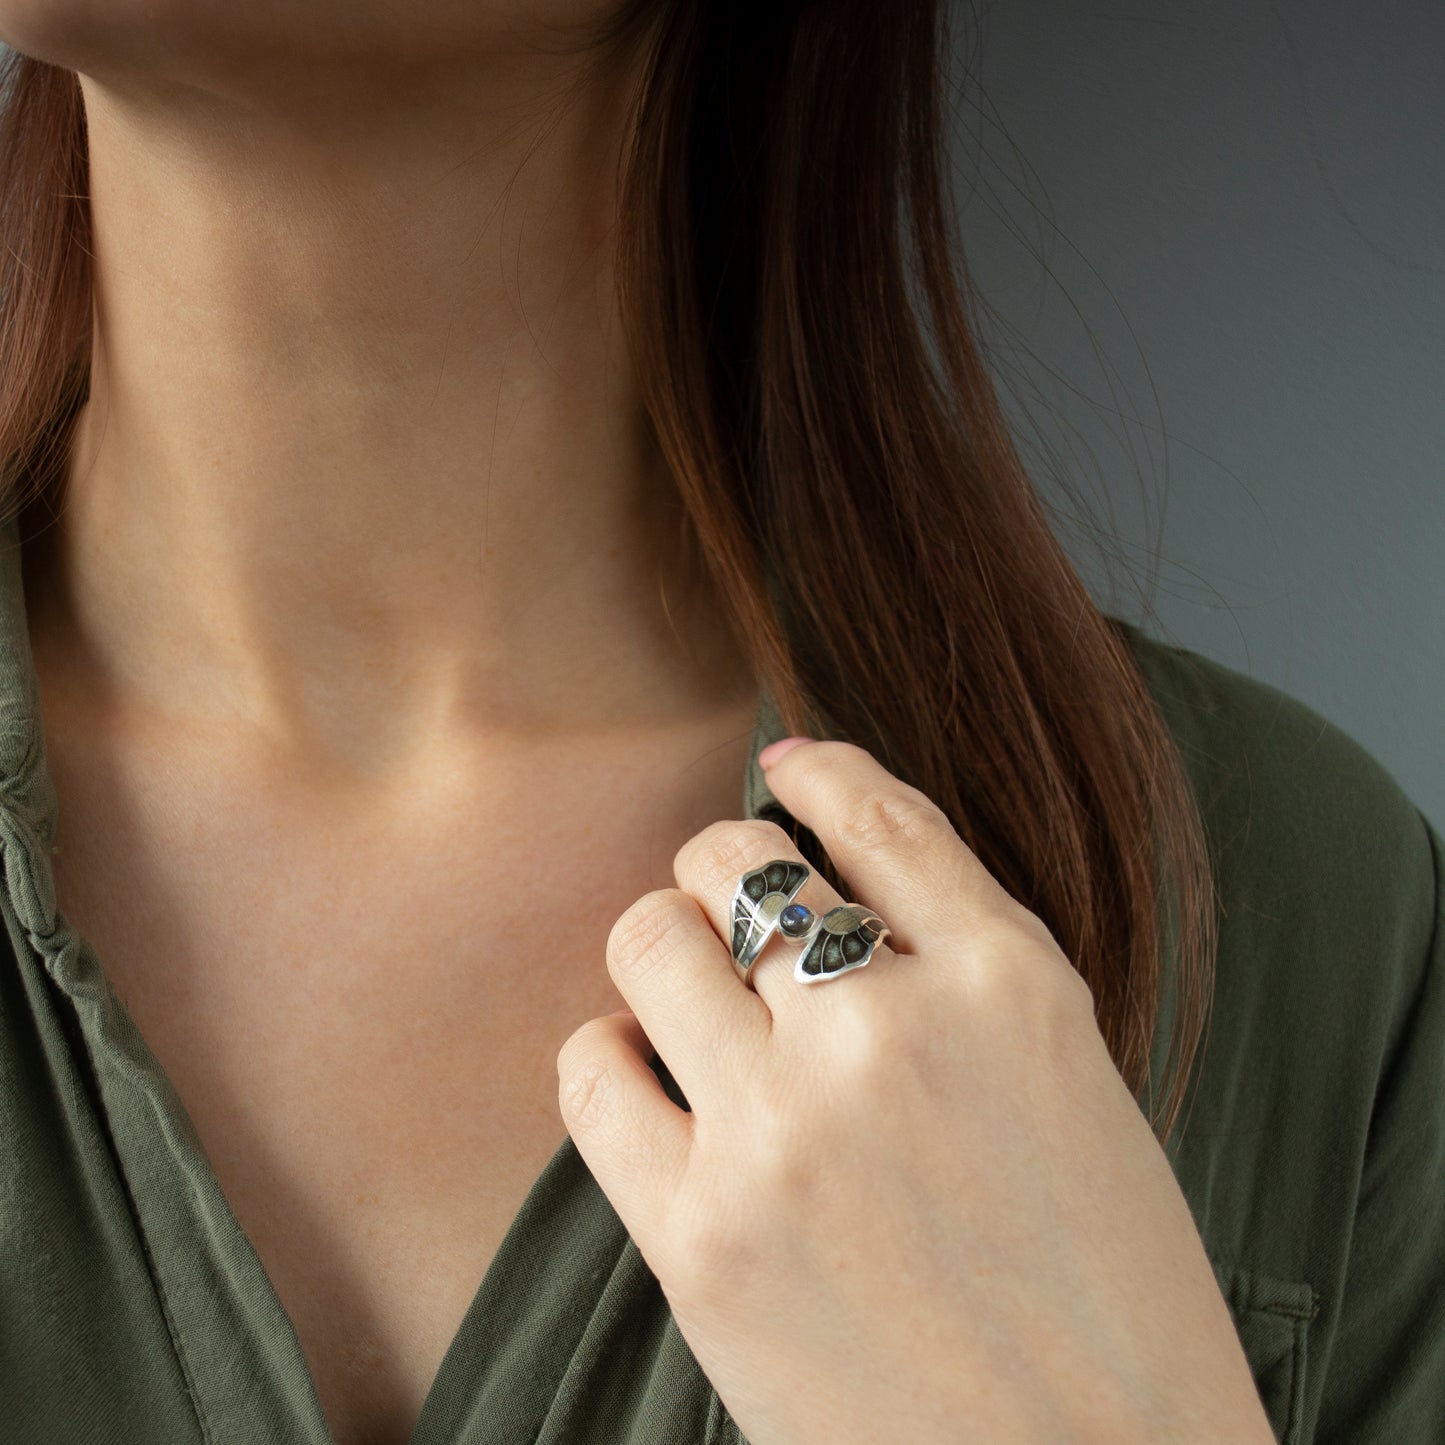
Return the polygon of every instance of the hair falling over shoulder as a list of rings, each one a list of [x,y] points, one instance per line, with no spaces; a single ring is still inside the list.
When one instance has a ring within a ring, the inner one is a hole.
[[[959,241],[948,154],[949,7],[939,1],[739,4],[731,0],[625,0],[596,41],[598,63],[646,49],[619,185],[617,276],[630,345],[652,427],[683,504],[683,544],[712,573],[789,732],[808,733],[823,720],[936,801],[995,878],[1043,921],[1093,992],[1097,1023],[1116,1067],[1166,1145],[1177,1123],[1209,1012],[1216,942],[1215,897],[1207,834],[1177,748],[1116,623],[1097,608],[1053,532],[1015,447],[975,337],[975,304]],[[10,51],[0,65],[0,509],[8,520],[62,479],[71,421],[88,388],[92,317],[87,142],[83,98],[75,73]],[[1155,1098],[1149,1063],[1170,947],[1175,998],[1164,1085]],[[796,840],[819,872],[849,895],[809,834]]]

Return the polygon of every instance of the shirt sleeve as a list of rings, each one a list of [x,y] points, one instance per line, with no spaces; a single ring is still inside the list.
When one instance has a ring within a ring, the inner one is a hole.
[[[1432,856],[1434,875],[1433,926],[1422,972],[1405,971],[1407,986],[1415,989],[1394,1048],[1383,1062],[1369,1127],[1338,1328],[1328,1357],[1314,1445],[1430,1445],[1445,1441],[1445,920],[1445,846],[1438,831],[1420,814]]]

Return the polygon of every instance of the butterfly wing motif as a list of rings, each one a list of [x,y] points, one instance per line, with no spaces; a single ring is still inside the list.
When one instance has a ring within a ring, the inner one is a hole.
[[[748,969],[777,926],[779,914],[790,904],[809,876],[810,870],[804,863],[776,860],[743,876],[734,895],[731,913],[731,948],[734,957],[744,969]]]
[[[838,905],[824,915],[819,926],[795,963],[794,978],[800,982],[815,983],[865,965],[869,960],[880,937],[890,931],[881,919],[860,905]]]

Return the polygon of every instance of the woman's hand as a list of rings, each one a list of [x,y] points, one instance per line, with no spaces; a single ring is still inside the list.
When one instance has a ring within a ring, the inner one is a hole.
[[[617,920],[608,942],[608,969],[631,1010],[588,1021],[559,1053],[560,1107],[575,1144],[659,1282],[681,1333],[750,1445],[1046,1445],[1270,1442],[1273,1438],[1228,1309],[1167,1159],[1106,1051],[1086,986],[1038,918],[1007,895],[932,802],[850,743],[808,740],[774,761],[768,783],[790,813],[814,831],[858,901],[877,912],[893,931],[864,967],[810,986],[791,977],[797,946],[776,932],[753,967],[753,993],[730,963],[728,910],[739,876],[775,858],[802,860],[781,828],[759,820],[716,822],[685,843],[673,863],[678,887],[646,893]],[[654,1045],[687,1099],[691,1114],[669,1101],[648,1063]],[[797,899],[820,914],[843,900],[814,873]]]

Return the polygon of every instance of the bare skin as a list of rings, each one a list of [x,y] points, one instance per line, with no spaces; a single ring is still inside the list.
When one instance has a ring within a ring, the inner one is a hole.
[[[666,884],[676,848],[711,820],[736,815],[756,693],[750,668],[704,578],[679,575],[676,498],[644,421],[612,295],[612,180],[632,79],[558,52],[557,26],[602,17],[586,0],[438,0],[402,7],[337,0],[228,6],[183,0],[0,0],[0,40],[81,74],[89,127],[96,302],[91,398],[78,423],[60,518],[26,546],[27,603],[60,818],[56,899],[96,952],[194,1118],[222,1183],[294,1322],[338,1445],[399,1445],[407,1439],[444,1351],[528,1184],[567,1134],[556,1107],[556,1049],[582,1020],[621,1005],[603,959],[608,927],[636,895]],[[536,908],[555,909],[540,943]]]

